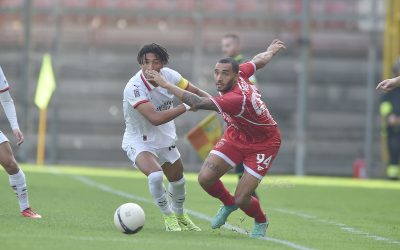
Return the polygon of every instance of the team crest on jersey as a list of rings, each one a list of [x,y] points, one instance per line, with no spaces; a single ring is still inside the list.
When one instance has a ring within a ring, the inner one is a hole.
[[[138,89],[135,89],[134,92],[134,96],[136,97],[140,97],[140,93]]]

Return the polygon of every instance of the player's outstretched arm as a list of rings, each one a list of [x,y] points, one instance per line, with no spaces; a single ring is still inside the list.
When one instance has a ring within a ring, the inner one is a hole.
[[[184,113],[188,110],[184,105],[179,105],[171,109],[166,110],[162,111],[157,111],[155,106],[151,103],[149,102],[145,102],[147,103],[143,103],[136,107],[136,108],[152,125],[156,126],[161,125],[170,121],[171,121],[177,117]]]
[[[379,89],[383,91],[384,92],[388,92],[398,87],[400,87],[400,76],[397,76],[399,77],[384,80],[377,85],[376,89]]]
[[[189,84],[189,85],[187,89],[186,89],[187,91],[197,95],[197,96],[202,97],[210,97],[211,95],[206,92],[205,91],[190,83]]]
[[[178,98],[184,103],[188,105],[195,110],[201,109],[206,110],[211,110],[218,111],[218,108],[210,98],[211,97],[201,97],[197,95],[182,89],[166,81],[164,77],[158,72],[153,70],[150,70],[146,72],[149,79],[155,81],[159,86],[164,88],[168,90]]]
[[[258,54],[251,60],[256,66],[256,70],[258,70],[264,67],[272,58],[275,54],[279,52],[280,49],[286,48],[284,42],[281,41],[277,39],[274,39],[273,41],[268,47],[266,51]]]

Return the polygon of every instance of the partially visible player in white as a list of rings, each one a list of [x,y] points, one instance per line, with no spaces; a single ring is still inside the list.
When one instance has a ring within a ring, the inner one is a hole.
[[[8,138],[0,131],[0,163],[8,174],[9,176],[9,181],[12,188],[15,192],[18,200],[20,209],[22,216],[30,218],[41,218],[41,216],[32,210],[29,204],[28,197],[27,187],[24,172],[19,167],[14,157]],[[3,108],[10,124],[17,141],[18,146],[24,142],[24,138],[23,134],[20,130],[18,124],[16,112],[13,100],[10,94],[9,89],[10,88],[1,67],[0,68],[0,101]]]
[[[155,43],[144,45],[138,53],[137,60],[141,68],[129,81],[124,89],[123,108],[126,127],[122,143],[122,147],[136,167],[147,176],[150,193],[163,214],[164,218],[166,231],[180,231],[184,230],[195,231],[202,231],[190,219],[184,211],[183,204],[186,196],[185,185],[186,181],[183,172],[183,167],[179,152],[175,145],[177,138],[175,125],[173,119],[189,110],[189,106],[183,104],[173,107],[174,95],[159,86],[155,83],[146,79],[145,70],[154,70],[161,73],[169,82],[200,96],[209,96],[191,84],[177,72],[164,66],[168,63],[169,56],[166,49]],[[163,181],[164,173],[169,181],[168,189],[171,200],[170,204]]]

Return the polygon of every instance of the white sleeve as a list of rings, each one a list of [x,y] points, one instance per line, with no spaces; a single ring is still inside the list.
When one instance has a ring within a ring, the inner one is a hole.
[[[180,88],[186,90],[189,84],[188,80],[183,77],[182,76],[181,74],[176,71],[169,68],[163,68],[163,69],[162,73],[167,80]]]
[[[168,81],[174,84],[174,85],[178,85],[182,78],[181,74],[176,71],[169,68],[164,68],[163,72],[162,72],[165,77],[167,80]]]
[[[3,72],[1,66],[0,69],[0,93],[3,92],[7,91],[9,89],[9,85],[5,76]]]
[[[17,129],[19,129],[16,112],[13,100],[11,96],[9,91],[4,91],[0,93],[0,101],[3,108],[10,124],[12,130]]]
[[[125,90],[124,95],[124,99],[129,102],[130,105],[134,108],[138,107],[140,104],[144,103],[149,102],[149,101],[145,92],[139,85],[135,85],[133,84]]]

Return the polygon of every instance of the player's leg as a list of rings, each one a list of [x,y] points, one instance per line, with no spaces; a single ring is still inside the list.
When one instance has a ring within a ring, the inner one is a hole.
[[[261,237],[265,236],[268,225],[268,221],[264,212],[261,207],[258,199],[251,194],[255,191],[259,183],[268,171],[277,155],[280,146],[273,146],[258,150],[249,150],[244,160],[244,165],[245,171],[235,191],[235,204],[250,217],[254,218],[255,222],[251,237]]]
[[[10,145],[8,141],[5,141],[0,144],[0,164],[4,167],[5,171],[9,174],[9,182],[17,197],[21,213],[24,217],[33,218],[41,218],[41,216],[33,211],[30,207],[29,203],[28,196],[26,181],[24,172],[19,168],[17,163],[15,159]]]
[[[189,231],[202,231],[199,227],[195,225],[188,215],[184,211],[184,203],[186,199],[186,181],[185,177],[183,173],[183,165],[181,160],[179,157],[176,161],[173,156],[174,154],[180,157],[179,153],[175,148],[176,152],[167,152],[171,162],[165,162],[162,166],[164,172],[167,177],[169,183],[168,188],[169,193],[171,200],[172,209],[175,214],[179,224],[182,230]]]
[[[186,182],[185,178],[183,174],[183,167],[181,159],[177,159],[174,163],[166,162],[161,166],[168,180],[168,191],[171,198],[171,203],[173,212],[178,215],[182,215],[184,212],[183,205],[186,197],[186,193],[185,186]]]
[[[137,168],[147,176],[149,190],[156,204],[163,213],[166,231],[181,231],[177,221],[171,209],[168,199],[165,187],[163,181],[163,176],[164,174],[156,156],[153,152],[147,151],[141,151],[134,157]],[[129,157],[129,151],[128,154]]]
[[[231,206],[235,205],[233,196],[229,192],[224,186],[220,178],[233,167],[219,156],[212,153],[210,153],[204,163],[199,173],[198,177],[198,181],[202,188],[209,194],[214,197],[218,199],[225,205]]]
[[[230,147],[225,144],[225,149],[219,148],[220,151],[213,150],[208,156],[204,164],[203,165],[198,177],[198,180],[203,189],[209,194],[214,197],[220,200],[224,204],[217,213],[211,222],[211,226],[213,229],[218,228],[224,225],[229,215],[238,208],[235,204],[234,198],[230,193],[225,187],[220,179],[220,178],[234,166],[236,165],[231,158],[227,157],[229,150],[225,150]],[[241,162],[238,159],[237,162]]]
[[[241,178],[242,177],[244,172],[244,168],[243,163],[239,163],[241,164],[237,164],[235,167],[235,173],[239,175],[238,176],[239,182]],[[256,197],[258,200],[259,198],[256,192],[254,190],[254,193],[252,193],[252,196]]]
[[[260,181],[260,179],[252,175],[245,170],[245,171],[237,186],[234,197],[235,199],[235,204],[244,212],[255,220],[255,224],[251,237],[261,237],[265,236],[265,232],[268,225],[268,221],[264,212],[261,207],[258,199],[252,195],[255,191]]]
[[[156,156],[152,152],[146,151],[142,151],[136,156],[135,163],[138,169],[146,175],[148,179],[148,184],[150,192],[153,198],[160,209],[165,215],[173,214],[168,201],[165,187],[163,181],[163,176],[164,174]]]

